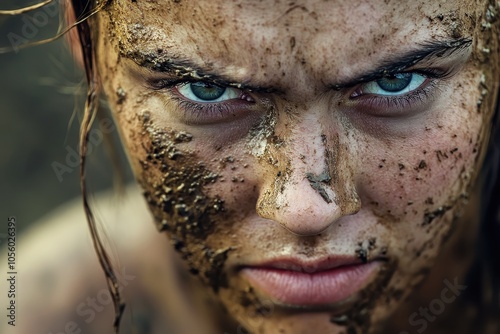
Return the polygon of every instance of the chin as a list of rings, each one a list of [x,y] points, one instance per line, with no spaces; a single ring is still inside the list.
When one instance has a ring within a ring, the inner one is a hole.
[[[340,317],[335,318],[335,316],[328,312],[301,312],[303,313],[289,314],[255,315],[250,317],[242,314],[241,325],[233,333],[273,334],[277,333],[282,334],[304,334],[317,333],[340,334],[362,333],[371,334],[380,333],[381,324],[383,324],[383,320],[376,321],[372,319],[361,325],[357,324],[353,321],[346,320],[345,324],[335,323],[341,321]]]

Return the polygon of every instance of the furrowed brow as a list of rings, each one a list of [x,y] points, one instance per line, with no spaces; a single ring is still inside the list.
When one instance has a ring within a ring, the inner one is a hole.
[[[283,91],[275,87],[271,87],[257,84],[251,84],[249,80],[243,81],[238,81],[223,75],[214,72],[203,67],[186,58],[169,57],[163,54],[137,52],[121,54],[133,61],[138,65],[153,72],[166,73],[175,77],[173,80],[163,80],[173,82],[182,80],[187,81],[202,81],[220,86],[229,87],[233,87],[250,91],[269,93],[283,93]],[[458,52],[468,49],[472,44],[472,40],[468,38],[463,39],[442,41],[434,41],[422,44],[419,48],[401,56],[395,57],[383,61],[382,65],[374,70],[353,79],[338,83],[329,85],[330,89],[339,90],[345,88],[349,88],[364,83],[372,81],[404,71],[422,62],[451,57]]]
[[[183,80],[186,81],[202,81],[216,85],[226,87],[234,87],[240,89],[244,89],[248,91],[271,93],[280,92],[280,90],[275,88],[252,84],[248,81],[239,82],[228,77],[208,70],[188,59],[182,58],[173,58],[155,54],[146,54],[138,52],[131,54],[127,54],[126,57],[132,60],[138,65],[148,69],[153,72],[164,73],[174,76],[172,82]]]
[[[352,87],[360,84],[376,80],[386,76],[390,76],[403,71],[425,61],[430,61],[434,59],[442,59],[451,57],[458,52],[466,50],[472,46],[472,39],[465,38],[463,39],[444,41],[434,41],[420,45],[420,48],[398,57],[393,57],[383,62],[383,64],[374,70],[351,80],[350,80],[329,86],[335,90]]]

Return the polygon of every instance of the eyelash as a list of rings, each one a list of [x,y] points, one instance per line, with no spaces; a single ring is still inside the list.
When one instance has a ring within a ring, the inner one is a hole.
[[[438,87],[438,85],[435,78],[431,78],[427,77],[427,80],[416,89],[408,93],[398,96],[386,96],[371,94],[355,97],[352,99],[360,99],[363,105],[367,105],[375,109],[395,109],[399,110],[411,108],[412,107],[419,103],[423,103],[430,98],[435,95],[435,91]]]
[[[422,106],[436,96],[441,87],[440,82],[451,76],[451,70],[445,71],[437,69],[427,69],[423,70],[415,70],[400,73],[408,73],[420,75],[427,78],[419,87],[408,93],[400,95],[388,96],[369,94],[349,98],[357,103],[357,105],[363,112],[377,116],[399,116],[408,114],[418,106]]]
[[[234,107],[230,106],[228,103],[230,100],[222,102],[212,103],[200,103],[188,100],[182,97],[176,95],[171,97],[178,105],[183,112],[188,112],[197,119],[201,119],[209,117],[220,117],[222,118],[226,115],[233,113]]]
[[[417,88],[407,94],[387,96],[372,94],[362,94],[358,96],[349,97],[350,100],[359,102],[362,107],[378,110],[395,110],[396,112],[409,109],[428,100],[434,96],[439,87],[438,83],[440,79],[447,77],[450,73],[435,69],[428,69],[403,72],[399,73],[409,73],[421,75],[425,77],[426,81]],[[233,114],[238,107],[243,107],[256,102],[247,102],[242,96],[248,94],[243,90],[240,98],[217,102],[208,102],[202,103],[190,100],[184,97],[177,91],[176,87],[181,84],[195,83],[200,81],[188,81],[184,80],[160,80],[149,83],[151,88],[155,90],[167,90],[180,109],[189,119],[204,120],[211,119],[213,120],[222,119],[228,115]],[[372,80],[373,82],[381,78]]]
[[[256,102],[251,102],[246,99],[250,96],[242,89],[239,98],[220,102],[208,102],[202,103],[190,100],[184,97],[178,92],[177,87],[182,84],[194,83],[203,81],[180,79],[174,80],[160,80],[148,81],[149,87],[154,90],[161,91],[166,90],[169,94],[171,99],[176,103],[180,110],[186,117],[186,119],[207,123],[219,120],[224,118],[231,114],[235,114],[235,109],[247,107]]]

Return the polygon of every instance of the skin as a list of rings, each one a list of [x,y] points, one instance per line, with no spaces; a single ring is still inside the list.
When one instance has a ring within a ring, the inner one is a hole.
[[[378,333],[431,269],[451,232],[467,231],[474,222],[458,218],[477,176],[488,138],[494,102],[493,83],[498,76],[495,25],[488,26],[486,1],[413,1],[402,6],[400,1],[308,1],[290,2],[210,1],[115,1],[98,15],[98,66],[102,82],[134,170],[159,229],[165,232],[184,264],[210,298],[212,305],[220,305],[219,323],[207,324],[207,328],[235,332],[238,324],[253,333]],[[344,303],[320,310],[292,310],[262,293],[243,278],[237,268],[286,254],[312,261],[332,254],[357,256],[360,260],[380,263],[375,275],[364,289]],[[353,98],[352,94],[366,86],[342,87],[334,86],[375,69],[393,54],[403,54],[428,41],[470,39],[470,44],[446,59],[420,63],[409,71],[437,67],[449,70],[450,74],[434,81],[425,95],[402,108],[372,107],[366,98]],[[275,91],[250,91],[244,88],[245,100],[228,101],[225,115],[216,111],[212,116],[184,108],[176,88],[158,88],[158,80],[200,78],[200,73],[185,70],[165,74],[149,70],[156,61],[144,61],[144,54],[159,60],[182,56],[219,75],[229,78],[233,86],[250,82],[273,87]],[[446,268],[447,258],[439,257],[440,265]],[[380,115],[388,110],[396,113]]]

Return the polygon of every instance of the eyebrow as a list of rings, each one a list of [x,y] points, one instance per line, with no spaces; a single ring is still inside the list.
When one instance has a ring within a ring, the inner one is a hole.
[[[402,72],[416,65],[425,61],[431,61],[435,59],[443,59],[451,57],[455,54],[468,49],[472,44],[472,39],[468,38],[442,41],[433,41],[422,44],[418,48],[407,53],[402,56],[392,57],[383,61],[382,65],[371,71],[356,78],[344,82],[331,85],[329,87],[335,90],[339,90],[345,88],[349,88],[364,83],[376,80]]]
[[[220,86],[237,88],[255,92],[275,93],[284,91],[277,88],[263,85],[254,85],[247,81],[239,82],[228,77],[206,69],[187,58],[169,57],[167,55],[155,53],[146,53],[139,51],[133,51],[123,55],[133,61],[138,65],[148,69],[153,72],[174,74],[176,78],[171,80],[161,80],[162,82],[169,81],[177,83],[181,81],[202,81]],[[422,44],[420,44],[418,48],[400,56],[392,57],[382,62],[382,65],[369,72],[344,82],[328,85],[328,87],[334,90],[339,90],[375,80],[402,72],[424,61],[430,61],[433,59],[442,59],[450,57],[456,53],[468,49],[472,44],[472,39],[468,38],[440,41],[433,41]]]
[[[127,53],[125,56],[133,61],[140,66],[148,69],[153,72],[174,74],[176,78],[171,80],[160,80],[166,82],[178,83],[182,81],[201,81],[224,87],[233,87],[249,91],[270,93],[281,92],[278,88],[261,85],[253,85],[246,81],[237,81],[228,77],[206,69],[192,61],[186,58],[179,58],[169,57],[164,55],[145,53],[138,51]]]

